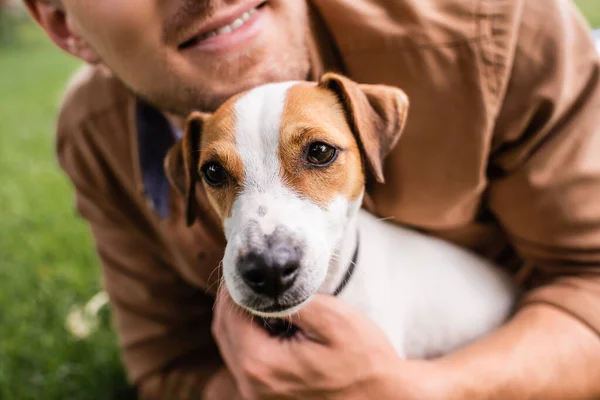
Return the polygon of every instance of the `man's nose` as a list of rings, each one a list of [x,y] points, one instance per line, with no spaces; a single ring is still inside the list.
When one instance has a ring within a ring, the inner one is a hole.
[[[292,286],[298,274],[301,258],[301,253],[299,249],[288,244],[282,242],[273,245],[261,252],[251,252],[240,258],[237,267],[245,283],[255,292],[259,294],[275,298],[279,297]]]

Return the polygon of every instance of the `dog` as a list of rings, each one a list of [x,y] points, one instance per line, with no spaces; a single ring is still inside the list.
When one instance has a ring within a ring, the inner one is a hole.
[[[399,355],[404,358],[430,358],[446,354],[488,333],[503,323],[511,313],[518,291],[507,275],[489,261],[455,245],[379,219],[362,208],[366,185],[371,181],[384,182],[383,160],[400,138],[408,115],[409,101],[401,89],[387,86],[358,84],[339,74],[327,73],[317,82],[284,82],[264,85],[234,96],[212,114],[192,113],[187,120],[183,139],[171,149],[164,163],[170,181],[186,196],[188,225],[194,223],[197,183],[201,182],[207,198],[221,220],[227,243],[222,264],[223,281],[234,302],[254,315],[265,318],[282,318],[296,313],[318,292],[336,295],[370,317],[385,332]]]

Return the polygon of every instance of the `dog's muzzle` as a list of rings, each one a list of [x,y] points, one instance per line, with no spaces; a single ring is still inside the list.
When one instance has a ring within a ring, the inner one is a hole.
[[[297,326],[293,325],[290,320],[278,318],[262,318],[261,321],[264,328],[273,336],[278,336],[282,338],[290,338],[296,335],[299,330]],[[334,296],[338,296],[344,290],[354,274],[358,259],[359,249],[359,239],[357,236],[357,242],[352,259],[341,281],[332,294]]]
[[[277,241],[261,251],[252,251],[240,258],[237,264],[238,272],[247,286],[252,289],[255,293],[275,299],[280,298],[286,291],[292,287],[298,275],[302,257],[302,252],[300,248],[287,243],[284,241]]]

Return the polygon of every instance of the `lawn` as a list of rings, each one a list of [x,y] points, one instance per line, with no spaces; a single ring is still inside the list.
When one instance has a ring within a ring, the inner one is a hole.
[[[76,340],[64,327],[65,318],[73,305],[84,303],[100,289],[100,271],[87,227],[74,210],[72,188],[57,167],[53,154],[53,128],[58,104],[65,82],[78,63],[52,48],[33,25],[25,25],[19,32],[18,45],[0,47],[0,181],[0,328],[0,399],[13,400],[88,400],[124,398],[127,388],[107,310],[102,315],[101,329],[86,340]]]
[[[72,188],[58,169],[54,158],[53,131],[58,104],[65,82],[79,64],[71,58],[55,50],[32,24],[22,24],[14,45],[0,45],[0,223],[0,400],[69,400],[130,399],[134,398],[127,386],[118,355],[116,339],[111,329],[109,311],[103,310],[99,329],[87,339],[78,340],[64,328],[65,320],[72,306],[84,303],[101,289],[100,270],[87,227],[74,211]],[[579,0],[580,5],[593,25],[600,26],[600,0]]]
[[[588,19],[592,26],[600,28],[600,0],[577,0],[576,2],[579,6]]]

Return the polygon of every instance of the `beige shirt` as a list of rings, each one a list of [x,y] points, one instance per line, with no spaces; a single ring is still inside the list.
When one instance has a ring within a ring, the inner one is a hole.
[[[422,0],[311,0],[326,29],[318,31],[312,58],[314,77],[327,70],[337,70],[362,83],[380,83],[402,87],[412,102],[406,131],[385,164],[386,184],[372,187],[366,205],[376,214],[460,244],[497,261],[529,289],[520,304],[546,303],[564,311],[600,332],[600,62],[587,26],[573,6],[560,1]],[[104,282],[111,299],[126,366],[134,383],[153,382],[153,391],[186,374],[198,388],[221,364],[210,330],[212,304],[224,242],[219,221],[204,198],[199,199],[200,219],[190,229],[185,226],[182,198],[165,184],[162,158],[175,139],[162,114],[137,100],[116,79],[90,68],[71,88],[62,108],[58,126],[58,158],[75,187],[79,212],[90,224],[103,265]],[[332,45],[338,57],[329,56]]]

